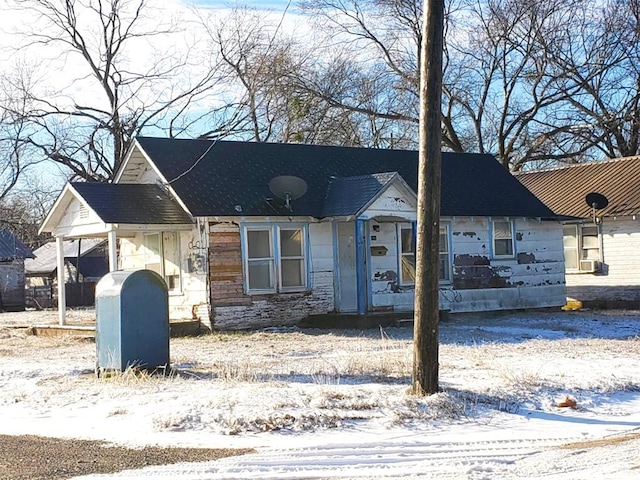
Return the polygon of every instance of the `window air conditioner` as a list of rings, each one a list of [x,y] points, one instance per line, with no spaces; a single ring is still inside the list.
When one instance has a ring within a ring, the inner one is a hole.
[[[597,271],[598,269],[598,261],[596,260],[580,260],[580,271],[582,272],[589,273],[593,273]]]

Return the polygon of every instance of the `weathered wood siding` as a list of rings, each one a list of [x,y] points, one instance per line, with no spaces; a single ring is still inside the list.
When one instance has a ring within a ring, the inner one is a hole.
[[[601,226],[602,238],[602,259],[601,270],[596,273],[567,273],[567,292],[568,296],[596,306],[615,308],[617,307],[640,308],[640,237],[640,220],[634,220],[630,218],[604,218]]]
[[[25,280],[24,259],[19,258],[8,261],[4,261],[0,262],[0,311],[4,310],[9,311],[21,311],[25,309]]]
[[[515,258],[503,259],[490,258],[491,244],[489,219],[481,217],[458,217],[451,219],[442,218],[441,223],[449,225],[451,236],[452,282],[440,284],[440,307],[455,312],[484,311],[555,306],[564,305],[566,298],[562,236],[562,228],[558,222],[542,222],[535,219],[516,218]],[[369,222],[369,240],[372,246],[384,246],[387,250],[386,255],[370,257],[371,309],[380,310],[409,311],[413,309],[413,287],[399,284],[398,244],[395,224]],[[373,231],[373,225],[377,225],[378,231]]]
[[[380,216],[385,216],[392,215],[410,220],[415,220],[417,215],[416,208],[417,206],[415,197],[402,189],[397,184],[392,184],[373,202],[361,216],[362,219],[371,219]]]
[[[243,272],[239,224],[230,222],[211,222],[209,226],[209,269],[212,327],[218,329],[240,329],[292,324],[310,315],[331,312],[334,307],[333,252],[331,223],[313,223],[309,224],[310,280],[309,290],[304,292],[280,293],[264,295],[245,295],[243,288]]]
[[[209,319],[207,292],[207,233],[200,234],[197,227],[191,230],[179,232],[180,266],[181,285],[178,291],[169,292],[169,311],[171,319],[193,319],[197,318],[208,323]],[[143,234],[140,233],[132,237],[121,238],[119,254],[119,269],[126,270],[137,270],[145,268],[145,254]]]

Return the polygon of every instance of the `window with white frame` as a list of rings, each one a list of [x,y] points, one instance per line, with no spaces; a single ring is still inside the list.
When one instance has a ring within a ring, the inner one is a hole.
[[[163,277],[170,292],[180,291],[181,287],[180,283],[179,238],[177,232],[161,232],[163,233],[144,234],[144,258],[145,268],[154,271]]]
[[[513,220],[493,220],[492,224],[493,258],[513,258],[515,250],[514,247],[513,224]]]
[[[449,238],[448,225],[441,225],[440,228],[439,253],[439,280],[442,282],[451,282],[451,270],[449,250]]]
[[[415,267],[416,263],[415,246],[415,235],[412,227],[407,224],[398,224],[399,251],[400,255],[400,285],[411,285],[415,283]],[[439,280],[442,282],[451,282],[451,277],[450,251],[449,242],[448,225],[440,225],[439,240]]]
[[[246,287],[249,293],[271,293],[277,291],[299,291],[307,289],[306,249],[305,238],[306,228],[287,225],[262,226],[245,226],[244,239],[245,244],[244,267],[246,278]]]
[[[413,228],[409,225],[399,225],[399,234],[400,246],[399,250],[400,256],[400,285],[409,285],[415,283],[415,268],[416,264],[415,245],[415,237]]]
[[[563,225],[563,238],[565,265],[565,269],[570,272],[596,272],[601,258],[600,245],[599,230],[597,225]]]

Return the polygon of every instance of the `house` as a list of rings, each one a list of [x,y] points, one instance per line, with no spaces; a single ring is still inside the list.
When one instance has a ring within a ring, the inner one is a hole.
[[[101,238],[88,238],[86,239],[70,239],[64,241],[65,283],[91,282],[95,283],[108,272],[108,264],[106,252],[106,240]],[[33,251],[35,258],[25,260],[25,270],[27,286],[32,286],[51,285],[55,283],[57,274],[57,259],[55,242],[49,242]]]
[[[216,328],[230,329],[292,323],[306,317],[329,312],[360,315],[379,312],[411,312],[413,308],[416,220],[417,152],[297,144],[280,144],[137,137],[112,184],[68,183],[40,228],[56,236],[59,252],[64,238],[108,237],[110,269],[151,269],[163,276],[168,287],[172,318],[201,318]],[[440,308],[456,312],[481,311],[565,305],[565,292],[561,226],[553,213],[489,155],[443,153],[440,252]]]
[[[68,239],[63,242],[64,258],[64,278],[66,293],[66,306],[90,306],[95,304],[95,283],[108,272],[108,264],[106,251],[107,243],[103,238]],[[55,242],[49,242],[34,251],[35,258],[25,260],[26,289],[27,305],[39,308],[48,308],[57,305],[57,251]]]
[[[640,157],[629,157],[518,174],[517,178],[557,214],[568,217],[563,223],[564,253],[565,257],[567,293],[569,297],[580,301],[585,305],[614,308],[623,307],[640,308],[640,278],[637,273],[640,266]],[[585,198],[590,194],[596,194],[590,196],[590,202]]]
[[[25,259],[29,258],[33,258],[33,254],[17,237],[5,228],[0,231],[0,311],[21,311],[25,310],[25,271],[24,267]]]

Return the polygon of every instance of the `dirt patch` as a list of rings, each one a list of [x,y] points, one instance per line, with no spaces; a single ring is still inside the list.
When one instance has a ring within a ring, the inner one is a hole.
[[[136,449],[110,445],[106,442],[83,440],[74,440],[32,436],[16,436],[0,435],[0,478],[7,480],[62,480],[82,475],[102,473],[113,473],[129,469],[136,469],[153,465],[163,465],[187,462],[203,462],[253,452],[249,449],[223,449],[147,447]]]
[[[622,435],[614,436],[598,439],[576,442],[563,445],[558,448],[564,449],[581,449],[601,447],[620,444],[621,443],[633,440],[640,439],[640,433],[634,433],[636,432]]]

